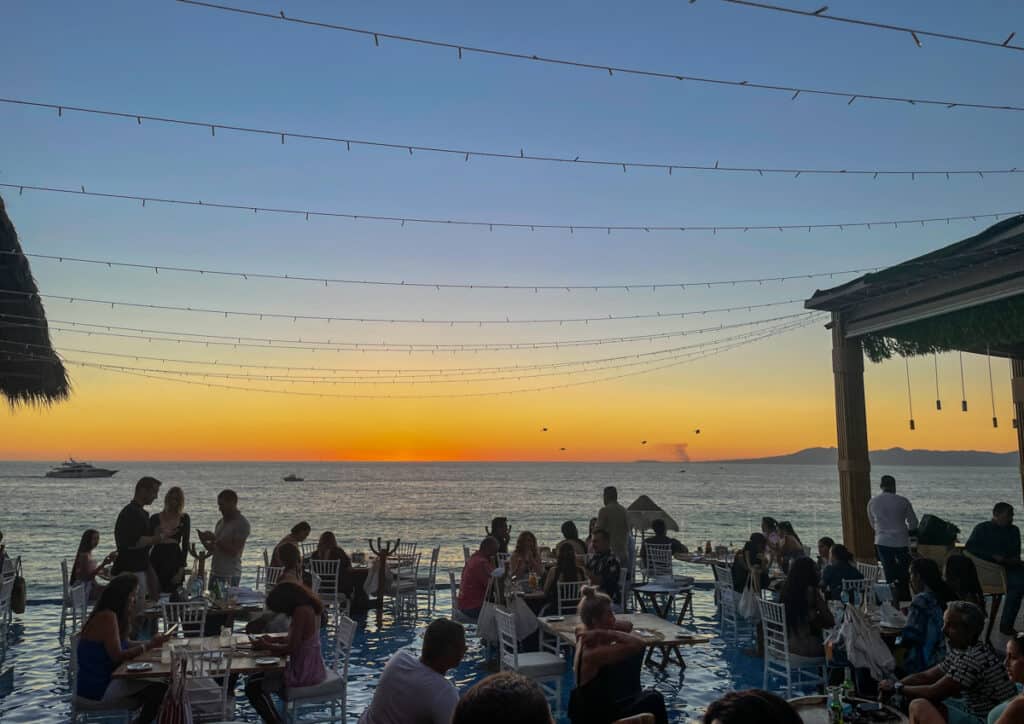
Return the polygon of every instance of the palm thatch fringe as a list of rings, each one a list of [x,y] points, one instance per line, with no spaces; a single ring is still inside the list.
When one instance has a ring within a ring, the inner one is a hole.
[[[16,295],[0,295],[0,395],[4,396],[12,407],[23,405],[48,405],[68,398],[70,391],[70,383],[62,361],[52,346],[43,306],[27,259],[23,253],[13,224],[6,212],[3,198],[0,196],[0,252],[9,252],[0,254],[0,289],[24,292]]]

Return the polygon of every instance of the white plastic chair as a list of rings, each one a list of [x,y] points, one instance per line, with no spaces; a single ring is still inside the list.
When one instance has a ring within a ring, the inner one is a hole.
[[[298,722],[304,709],[314,705],[319,709],[322,704],[330,702],[330,718],[326,720],[318,716],[317,721],[343,722],[347,721],[347,683],[349,664],[356,627],[356,623],[346,615],[338,618],[334,639],[334,653],[333,662],[324,681],[314,686],[287,689],[285,714],[287,723]],[[340,712],[337,711],[340,702]]]
[[[270,567],[271,563],[271,555],[268,549],[264,548],[262,553],[263,557],[264,565],[266,567]]]
[[[571,615],[575,613],[581,598],[581,586],[588,585],[586,581],[581,581],[567,582],[559,581],[557,584],[557,614],[562,615]]]
[[[71,713],[70,720],[71,724],[99,720],[105,722],[122,722],[128,724],[134,720],[141,702],[131,698],[126,698],[108,702],[97,701],[78,696],[77,691],[78,659],[77,655],[78,641],[78,635],[74,634],[70,639],[71,650],[69,668],[70,697]]]
[[[415,554],[411,556],[399,556],[394,559],[395,564],[391,571],[392,580],[391,586],[396,616],[400,618],[405,612],[417,612],[417,584],[419,563],[421,554]]]
[[[89,587],[86,583],[80,583],[71,587],[70,591],[71,605],[71,633],[76,634],[80,631],[88,615],[88,601]]]
[[[66,628],[66,624],[71,612],[70,573],[68,560],[65,558],[60,561],[62,584],[62,603],[60,625],[60,637],[62,641]]]
[[[175,625],[180,623],[182,632],[185,637],[202,637],[205,632],[205,626],[209,603],[204,600],[182,602],[170,602],[162,604],[162,612],[163,624],[165,632]]]
[[[865,579],[874,583],[879,580],[879,576],[880,566],[874,564],[859,562],[855,563],[857,570],[861,572]]]
[[[784,605],[758,598],[758,602],[764,634],[764,671],[763,688],[768,690],[769,675],[775,675],[785,679],[785,699],[791,698],[794,679],[799,683],[818,684],[824,683],[825,658],[798,656],[789,652],[788,630]],[[809,669],[815,669],[815,675],[804,679],[801,675]]]
[[[436,602],[436,578],[440,547],[438,546],[431,549],[429,568],[427,573],[423,575],[417,574],[417,596],[425,596],[428,610],[432,610]]]
[[[12,614],[11,601],[13,593],[14,577],[10,577],[5,579],[0,580],[0,659],[6,655],[8,640],[8,632]]]
[[[842,582],[842,591],[847,592],[849,596],[849,602],[855,605],[871,609],[875,608],[875,602],[874,587],[877,581],[866,577],[863,579],[844,579]]]
[[[646,555],[645,572],[648,579],[664,579],[673,577],[672,560],[672,550],[671,545],[663,544],[647,544],[644,549]]]
[[[198,649],[188,649],[183,653],[187,660],[186,677],[186,686],[194,721],[203,722],[219,722],[234,720],[235,699],[233,690],[230,686],[231,673],[232,651],[205,651]]]
[[[340,606],[345,596],[339,591],[338,582],[341,560],[336,560],[309,559],[308,563],[310,572],[320,578],[317,593],[325,605],[332,607]]]
[[[464,545],[462,546],[464,557],[464,564],[467,564],[472,554],[468,546]]]
[[[418,544],[414,542],[402,542],[400,541],[394,554],[393,555],[395,560],[405,557],[411,557],[415,556],[417,552]]]
[[[259,591],[262,590],[266,595],[274,587],[284,570],[283,566],[271,567],[258,566],[256,574],[256,581],[255,590]]]
[[[561,686],[566,662],[557,654],[547,651],[520,653],[518,649],[518,639],[516,631],[514,614],[496,607],[494,611],[497,621],[500,650],[501,671],[511,670],[537,682],[548,698],[553,700],[552,712],[557,721],[561,712]]]
[[[303,558],[309,558],[317,550],[318,544],[317,542],[310,542],[302,542],[299,544],[300,552]]]
[[[733,588],[731,580],[721,579],[714,582],[720,610],[720,637],[724,639],[727,625],[732,629],[732,643],[737,644],[739,637],[739,628],[741,620],[737,611],[737,607],[739,595]]]

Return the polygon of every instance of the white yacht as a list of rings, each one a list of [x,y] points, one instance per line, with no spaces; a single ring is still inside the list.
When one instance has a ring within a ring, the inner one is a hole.
[[[45,477],[52,478],[92,478],[111,477],[118,471],[102,468],[98,468],[88,463],[76,461],[71,457],[67,461],[47,472]]]

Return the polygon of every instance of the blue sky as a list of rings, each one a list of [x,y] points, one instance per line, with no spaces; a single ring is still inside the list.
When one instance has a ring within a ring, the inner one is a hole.
[[[6,38],[0,53],[0,95],[11,98],[393,142],[658,162],[877,168],[994,168],[1019,165],[1020,113],[846,101],[622,76],[450,52],[320,30],[160,1],[80,3],[10,0],[5,5]],[[556,223],[711,225],[818,223],[1011,211],[1024,207],[1017,176],[888,178],[777,176],[621,170],[408,153],[268,138],[69,114],[0,105],[0,182],[360,213]],[[27,251],[239,270],[410,280],[545,283],[692,281],[860,267],[895,262],[981,231],[986,222],[846,231],[657,234],[494,231],[283,217],[7,191],[4,196]],[[919,49],[908,36],[740,8],[712,0],[639,3],[357,3],[236,0],[241,7],[459,43],[697,75],[864,92],[1020,105],[1021,53],[927,39]],[[804,297],[827,281],[684,292],[572,294],[434,292],[223,281],[85,268],[37,260],[33,267],[44,293],[293,312],[452,317],[557,316],[675,311]],[[1013,29],[1024,31],[1024,6],[1007,2],[937,2],[831,2],[830,12],[1002,40]],[[491,341],[661,332],[664,321],[581,328],[445,330],[364,325],[350,331],[358,339]],[[118,310],[118,323],[214,331],[225,328],[220,319]],[[791,345],[763,353],[773,363],[786,364],[786,354],[827,355],[828,337],[817,328],[795,333]],[[312,323],[233,324],[275,335],[329,333]],[[111,320],[110,310],[79,308],[76,320]],[[51,318],[73,313],[56,301],[47,305]],[[738,360],[700,371],[710,380]],[[753,316],[716,316],[725,323]]]

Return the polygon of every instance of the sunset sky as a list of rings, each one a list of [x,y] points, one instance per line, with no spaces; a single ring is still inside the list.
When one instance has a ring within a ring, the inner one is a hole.
[[[821,230],[684,232],[541,230],[388,223],[105,199],[0,187],[7,208],[28,253],[142,264],[146,270],[30,258],[41,292],[76,300],[44,299],[55,345],[69,364],[75,390],[69,402],[46,409],[0,409],[0,458],[11,459],[482,460],[713,459],[767,455],[836,442],[829,337],[820,319],[758,342],[749,335],[797,320],[804,297],[855,276],[652,290],[651,283],[685,284],[860,269],[892,264],[979,232],[995,219]],[[626,76],[437,49],[206,9],[175,2],[12,0],[3,9],[9,32],[0,51],[2,98],[199,121],[206,126],[178,126],[0,103],[0,183],[266,207],[376,215],[582,226],[742,226],[870,222],[1020,211],[1020,178],[1015,175],[886,177],[749,174],[588,166],[446,155],[244,134],[208,127],[230,125],[411,145],[635,162],[834,169],[1000,169],[1019,165],[1019,113],[819,97]],[[364,4],[236,0],[237,6],[378,31],[589,62],[780,85],[964,102],[1011,104],[1019,98],[1019,53],[888,33],[708,2],[644,4],[523,2],[499,7],[457,2]],[[916,431],[910,432],[904,361],[867,366],[870,446],[1005,450],[1015,448],[1007,361],[992,360],[997,429],[993,429],[987,360],[964,356],[968,413],[962,414],[959,357],[937,358],[942,413],[935,410],[935,361],[909,362]],[[828,12],[997,39],[1024,25],[1024,7],[838,0]],[[578,286],[629,284],[627,290],[502,290],[350,285],[176,273],[153,266],[396,282]],[[422,324],[412,320],[487,321],[647,315],[663,318],[534,324]],[[277,319],[110,306],[111,301],[284,315]],[[447,373],[447,381],[370,384],[369,375],[428,373]],[[391,351],[328,350],[327,342],[390,344]],[[548,366],[487,372],[490,381],[458,380],[470,369],[518,366]],[[302,315],[408,320],[401,323],[302,320]],[[511,345],[520,349],[450,352],[450,345]],[[747,306],[754,308],[680,317],[678,313]],[[674,333],[672,337],[619,343],[611,339]],[[307,376],[307,381],[256,380],[256,376]],[[239,337],[299,341],[230,344]],[[438,345],[436,351],[402,351],[402,345]],[[121,372],[75,364],[121,365]]]

